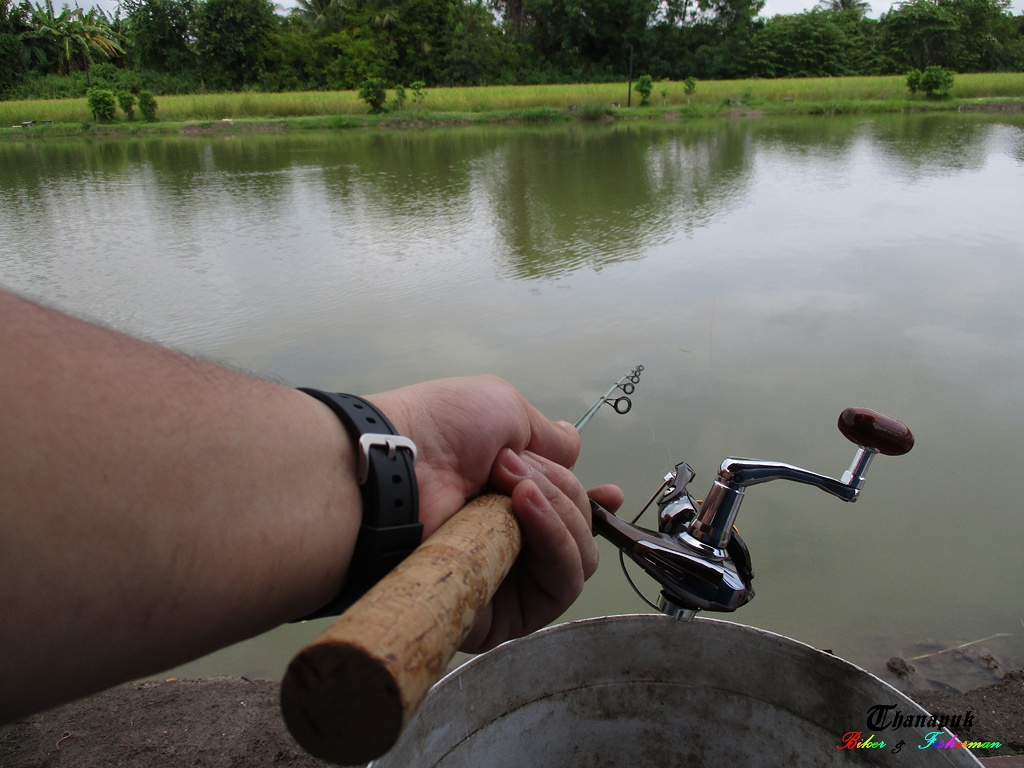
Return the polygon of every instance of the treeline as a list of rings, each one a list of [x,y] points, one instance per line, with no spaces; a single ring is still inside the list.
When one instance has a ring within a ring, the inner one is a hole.
[[[115,15],[65,6],[57,13],[52,1],[0,0],[0,94],[7,98],[79,96],[96,80],[123,90],[151,90],[158,93],[251,89],[271,91],[354,89],[373,77],[392,84],[423,83],[430,86],[551,83],[624,80],[630,73],[677,80],[893,74],[938,65],[960,72],[1024,71],[1024,15],[1012,16],[1009,0],[906,0],[874,20],[866,15],[871,6],[861,0],[824,0],[810,12],[761,18],[764,0],[363,0],[298,0],[299,7],[278,13],[270,0],[122,0]]]

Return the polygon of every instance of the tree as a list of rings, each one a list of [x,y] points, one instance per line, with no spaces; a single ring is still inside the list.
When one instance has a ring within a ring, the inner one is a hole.
[[[129,120],[134,119],[134,111],[137,101],[136,96],[129,91],[118,91],[117,96],[118,104]]]
[[[953,43],[953,49],[947,52],[946,65],[960,72],[989,72],[1016,68],[1016,62],[1012,50],[1013,39],[1016,32],[1010,10],[1010,0],[937,0],[938,4],[952,15],[958,25],[958,32]]]
[[[30,57],[42,70],[54,68],[60,74],[66,74],[75,69],[87,69],[97,59],[103,61],[125,53],[117,34],[111,30],[108,19],[99,9],[93,8],[86,12],[79,8],[72,10],[65,5],[59,15],[55,12],[52,0],[45,0],[45,5],[37,3],[28,7],[27,29],[19,36]]]
[[[657,11],[658,3],[654,0],[523,0],[524,26],[523,39],[540,59],[573,78],[626,76],[629,68],[630,48],[639,46]]]
[[[490,7],[498,12],[506,30],[515,41],[521,41],[526,23],[526,15],[524,7],[524,0],[490,0]]]
[[[635,85],[636,90],[641,96],[640,107],[647,106],[650,104],[649,98],[653,89],[653,80],[650,75],[644,74],[637,78]]]
[[[368,104],[370,114],[380,114],[384,112],[384,107],[386,100],[386,92],[384,84],[382,80],[375,78],[371,78],[362,83],[359,90],[359,98]]]
[[[480,0],[449,4],[447,24],[449,43],[443,62],[442,82],[451,85],[484,85],[500,81],[506,64],[505,45],[492,13]]]
[[[871,9],[870,3],[865,0],[820,0],[817,4],[817,8],[838,12],[846,12],[854,14],[859,18],[863,18]]]
[[[836,12],[815,9],[801,14],[773,16],[755,35],[751,47],[750,69],[753,75],[766,78],[843,76],[851,73],[849,52],[851,47],[843,30],[835,21]]]
[[[756,18],[764,5],[764,0],[700,0],[701,19],[694,25],[694,32],[699,34],[696,55],[696,71],[702,79],[732,79],[746,75],[751,42],[755,34],[764,23]]]
[[[297,0],[297,6],[291,11],[292,15],[303,20],[311,27],[331,32],[339,31],[344,21],[345,13],[345,0]]]
[[[9,0],[0,0],[0,95],[20,82],[27,70],[27,61],[28,55],[18,33],[22,30],[21,18],[22,14],[16,10],[13,15],[9,12]]]
[[[879,20],[888,43],[890,56],[902,68],[924,69],[930,66],[943,66],[959,72],[1015,70],[1024,65],[1020,36],[1010,11],[1010,0],[915,0],[899,4]]]
[[[928,98],[945,98],[955,82],[955,72],[939,66],[930,66],[923,72],[915,69],[908,72],[906,80],[909,90],[915,94],[919,91],[923,91]]]
[[[154,122],[156,118],[157,103],[155,98],[150,91],[140,91],[138,98],[138,103],[140,111],[147,122]]]
[[[274,7],[269,0],[202,0],[197,7],[195,17],[196,48],[203,77],[210,86],[217,89],[236,90],[244,86],[257,83],[262,73],[263,61],[269,46],[269,37],[275,25]]]
[[[115,116],[116,104],[115,95],[113,91],[100,88],[91,88],[87,93],[87,105],[96,120],[102,122],[112,122]]]
[[[374,37],[386,63],[383,75],[388,82],[409,82],[416,79],[435,84],[441,80],[450,37],[447,25],[450,2],[439,2],[435,0],[364,0],[363,21],[365,28],[364,37]]]
[[[193,28],[194,24],[195,0],[121,0],[121,8],[126,12],[129,39],[140,68],[179,75],[194,68],[195,62]]]
[[[924,69],[930,66],[943,64],[951,58],[950,53],[956,46],[959,33],[959,26],[953,14],[947,9],[930,0],[912,0],[898,4],[879,19],[889,42],[889,53],[899,66],[906,68]]]

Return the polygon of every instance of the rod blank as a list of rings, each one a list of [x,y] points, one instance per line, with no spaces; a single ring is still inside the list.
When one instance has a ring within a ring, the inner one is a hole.
[[[631,408],[631,400],[624,395],[632,394],[643,370],[644,366],[640,364],[613,384],[604,395],[597,400],[594,404],[574,425],[577,431],[581,431],[602,406],[607,403],[612,405],[616,412],[622,414],[628,413]],[[612,394],[616,389],[620,389],[626,394],[614,399],[610,399]]]

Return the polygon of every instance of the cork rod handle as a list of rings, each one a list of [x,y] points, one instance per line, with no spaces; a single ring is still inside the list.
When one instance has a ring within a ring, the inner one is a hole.
[[[521,547],[521,533],[507,497],[490,494],[478,498],[468,504],[296,656],[287,669],[281,688],[281,707],[286,724],[298,743],[314,756],[342,765],[362,764],[383,754],[394,744],[432,684],[441,676],[483,608],[488,604],[517,557]]]

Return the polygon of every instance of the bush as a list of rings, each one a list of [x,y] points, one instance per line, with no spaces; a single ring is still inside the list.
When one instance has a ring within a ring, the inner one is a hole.
[[[940,66],[929,66],[923,72],[916,69],[909,71],[906,76],[907,88],[914,94],[920,91],[925,93],[927,98],[945,98],[952,87],[956,76],[953,71]]]
[[[424,90],[426,84],[422,81],[413,81],[410,86],[413,92],[413,100],[416,105],[420,105],[426,97]]]
[[[912,69],[906,73],[906,84],[911,93],[912,94],[916,94],[920,88],[920,83],[922,75],[921,71],[917,69]]]
[[[952,70],[939,66],[930,66],[921,73],[918,88],[924,92],[927,98],[943,98],[947,97],[954,84],[955,74]]]
[[[138,96],[138,103],[139,109],[146,121],[151,122],[156,121],[157,102],[153,95],[148,91],[141,91]]]
[[[101,62],[89,66],[89,75],[96,87],[112,89],[117,85],[119,71],[114,64],[107,62]]]
[[[136,103],[136,97],[130,91],[120,91],[117,96],[119,106],[129,120],[134,119],[134,110]]]
[[[113,91],[100,88],[91,88],[87,93],[87,101],[88,107],[96,120],[100,122],[111,122],[114,120],[116,108],[116,99]]]
[[[397,83],[394,89],[395,93],[395,109],[398,111],[402,111],[406,97],[405,87]]]
[[[697,82],[696,78],[690,76],[685,78],[684,83],[685,88],[685,92],[688,96],[694,94],[696,90],[697,86]]]
[[[28,68],[28,53],[19,37],[13,34],[0,31],[0,95],[17,85],[22,81]],[[0,25],[0,30],[4,29]]]
[[[364,101],[369,105],[369,113],[374,114],[380,114],[384,112],[384,107],[386,100],[386,91],[383,81],[377,78],[370,78],[362,83],[358,94],[359,98]]]
[[[645,106],[649,105],[649,98],[653,88],[653,81],[650,75],[645,74],[637,78],[636,87],[637,92],[641,95],[641,101],[639,106]]]

